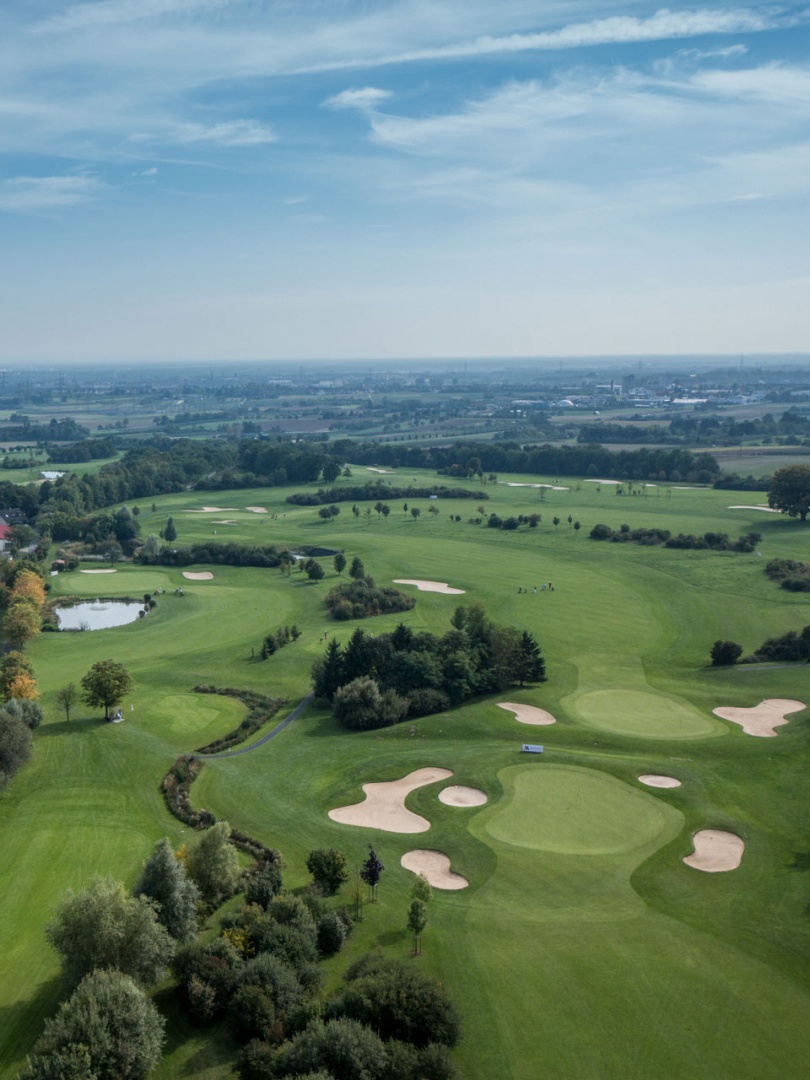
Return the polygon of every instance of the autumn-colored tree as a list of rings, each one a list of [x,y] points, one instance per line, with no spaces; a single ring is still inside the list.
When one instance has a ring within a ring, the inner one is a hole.
[[[8,645],[14,650],[20,650],[28,642],[37,636],[41,629],[41,610],[39,605],[29,597],[13,598],[3,619],[3,635]]]
[[[19,651],[11,651],[3,656],[0,662],[0,695],[5,700],[11,699],[12,695],[11,688],[20,676],[27,676],[33,680],[34,676],[33,666],[27,658]]]
[[[31,570],[24,570],[17,576],[12,592],[13,599],[20,598],[27,598],[33,600],[41,609],[44,605],[46,596],[44,583],[41,577]]]
[[[9,698],[29,700],[37,700],[40,696],[37,684],[34,678],[24,673],[21,673],[13,679],[9,685]]]

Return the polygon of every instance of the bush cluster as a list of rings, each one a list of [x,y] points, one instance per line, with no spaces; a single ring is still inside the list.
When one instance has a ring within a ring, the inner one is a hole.
[[[781,588],[795,592],[810,591],[810,563],[789,559],[777,559],[769,560],[765,568],[766,574],[773,580],[777,581]]]
[[[701,536],[682,534],[673,537],[669,530],[656,528],[649,529],[641,528],[632,530],[629,525],[623,524],[618,531],[605,524],[599,523],[593,527],[589,534],[592,539],[599,541],[609,541],[615,543],[634,543],[646,546],[663,545],[668,548],[724,551],[753,552],[761,541],[761,535],[754,532],[743,534],[735,541],[731,541],[726,533],[707,532]]]
[[[196,809],[191,805],[190,790],[202,767],[202,762],[193,755],[186,754],[179,757],[161,781],[161,788],[169,811],[176,817],[190,827],[197,829],[209,828],[216,823],[216,816],[206,809]]]
[[[325,603],[333,619],[343,621],[406,611],[415,607],[415,599],[392,586],[377,587],[373,577],[367,576],[335,586],[326,596]]]
[[[255,692],[236,688],[219,687],[201,683],[193,688],[194,692],[204,694],[214,694],[236,698],[246,705],[248,712],[238,727],[224,736],[197,750],[196,753],[209,754],[219,753],[245,741],[273,717],[287,702],[286,698],[271,699]]]
[[[782,636],[768,639],[751,655],[745,658],[741,663],[774,662],[810,662],[810,624],[800,632],[790,631]]]

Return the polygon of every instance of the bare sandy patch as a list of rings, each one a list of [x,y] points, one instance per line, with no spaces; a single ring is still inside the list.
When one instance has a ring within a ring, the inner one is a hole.
[[[487,803],[488,797],[485,792],[472,787],[460,785],[455,785],[442,789],[438,796],[439,801],[446,805],[463,808],[479,806]]]
[[[392,470],[384,469],[386,468],[372,467],[367,467],[367,471],[368,471],[380,474],[390,474]]]
[[[779,513],[783,512],[779,510],[766,505],[734,504],[726,508],[731,509],[754,510],[771,513]]]
[[[644,774],[638,776],[638,780],[642,783],[648,786],[658,788],[675,788],[680,787],[682,782],[676,778],[659,774]]]
[[[340,823],[396,833],[420,833],[430,829],[430,821],[406,809],[405,799],[413,790],[453,776],[452,771],[443,768],[427,767],[412,772],[397,781],[363,784],[362,789],[366,797],[363,802],[330,810],[328,814],[329,818]]]
[[[514,713],[517,721],[521,723],[536,726],[545,726],[553,724],[557,722],[555,717],[549,712],[543,709],[536,707],[518,703],[505,702],[498,703],[498,707]]]
[[[588,478],[583,481],[586,482],[607,485],[619,485],[623,482],[617,480],[609,479],[594,479]]]
[[[231,507],[205,506],[198,509],[191,509],[184,511],[190,513],[201,513],[224,512],[234,512],[239,509],[235,507]]]
[[[395,584],[415,585],[419,591],[423,591],[454,595],[464,594],[466,590],[450,587],[448,583],[421,579],[394,579]]]
[[[246,509],[251,512],[259,514],[264,514],[268,512],[267,508],[258,506],[247,506]]]
[[[81,573],[90,574],[108,574],[115,573],[118,571],[113,568],[101,568],[95,569],[84,569],[80,570]]]
[[[193,572],[183,571],[183,577],[189,580],[201,581],[206,580],[212,580],[214,576],[212,572]]]
[[[804,702],[791,699],[765,699],[756,706],[749,708],[722,707],[714,709],[713,713],[721,718],[740,725],[745,733],[757,737],[775,737],[777,733],[775,729],[787,723],[786,715],[807,708]]]
[[[450,859],[443,853],[428,849],[417,849],[404,854],[400,861],[402,866],[416,874],[423,874],[433,888],[444,890],[458,890],[468,887],[469,883],[466,878],[450,870]]]
[[[212,519],[212,524],[223,525],[233,525],[237,524],[236,520],[230,519]]]
[[[725,872],[738,868],[741,862],[745,847],[744,841],[735,834],[720,830],[709,829],[700,831],[693,836],[694,853],[683,858],[682,862],[691,867],[709,873]]]

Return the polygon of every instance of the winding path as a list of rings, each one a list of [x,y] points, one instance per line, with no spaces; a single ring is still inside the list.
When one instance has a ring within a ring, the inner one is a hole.
[[[230,758],[253,751],[272,739],[297,718],[308,706],[312,702],[314,694],[310,691],[280,723],[254,743],[249,746],[214,754],[195,754],[202,761],[217,759]]]

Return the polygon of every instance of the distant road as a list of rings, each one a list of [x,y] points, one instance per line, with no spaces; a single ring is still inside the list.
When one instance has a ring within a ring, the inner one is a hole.
[[[273,738],[296,719],[306,709],[313,699],[313,691],[306,695],[284,720],[254,743],[249,746],[216,754],[195,754],[201,761],[220,758],[229,758],[254,751]]]

